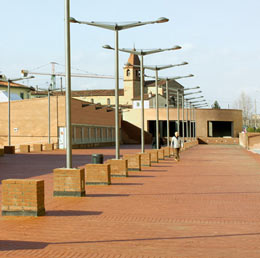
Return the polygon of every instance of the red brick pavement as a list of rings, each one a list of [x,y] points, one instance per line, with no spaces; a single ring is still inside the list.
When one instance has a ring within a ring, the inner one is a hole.
[[[12,177],[30,177],[41,178],[45,180],[46,208],[47,212],[46,216],[37,218],[15,217],[0,217],[0,257],[7,257],[101,257],[105,258],[120,257],[197,257],[253,258],[260,256],[260,158],[256,154],[252,154],[236,146],[200,145],[181,153],[181,162],[177,163],[171,159],[167,159],[149,168],[145,168],[140,172],[130,172],[130,178],[113,178],[111,186],[86,186],[87,196],[82,198],[76,197],[52,197],[52,168],[64,165],[64,153],[57,151],[41,154],[7,155],[0,160],[0,170],[1,178]],[[74,151],[74,160],[76,165],[82,165],[90,160],[90,156],[85,155],[95,152],[103,153],[109,156],[115,153],[111,148],[103,150],[80,150]],[[123,154],[138,151],[134,148],[121,150]]]

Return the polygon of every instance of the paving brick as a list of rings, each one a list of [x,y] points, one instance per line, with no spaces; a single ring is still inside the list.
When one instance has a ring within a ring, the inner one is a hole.
[[[130,171],[127,178],[113,178],[113,184],[109,187],[97,186],[88,188],[86,198],[53,198],[52,194],[53,184],[53,178],[50,172],[53,165],[54,169],[60,163],[65,163],[64,151],[57,151],[20,155],[6,155],[1,158],[1,176],[12,175],[40,178],[45,179],[46,193],[45,203],[47,212],[45,217],[12,219],[0,217],[0,245],[1,257],[103,257],[146,258],[150,257],[177,258],[242,258],[246,257],[255,258],[259,257],[260,198],[259,194],[260,184],[260,156],[244,150],[238,146],[223,145],[199,145],[188,149],[182,153],[180,163],[173,162],[172,158],[153,163],[153,167],[144,167],[141,172]],[[90,162],[92,153],[103,153],[105,157],[111,159],[114,155],[114,148],[101,149],[73,150],[73,162],[77,165],[85,166],[86,162]],[[139,152],[141,146],[122,146],[121,154]],[[37,167],[41,167],[42,174],[35,174]],[[0,186],[0,191],[3,191],[3,186]],[[17,184],[14,179],[12,185]]]

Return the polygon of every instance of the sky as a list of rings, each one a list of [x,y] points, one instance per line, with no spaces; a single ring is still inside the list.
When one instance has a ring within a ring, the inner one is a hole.
[[[114,22],[155,20],[160,17],[170,18],[168,23],[148,25],[119,32],[119,47],[124,48],[150,49],[155,48],[167,48],[177,45],[183,46],[181,50],[161,53],[144,57],[144,65],[161,65],[176,64],[187,60],[189,65],[167,69],[159,72],[159,76],[179,76],[193,73],[195,77],[178,80],[185,87],[191,87],[200,86],[204,96],[210,105],[217,100],[222,108],[232,108],[242,91],[249,95],[257,104],[257,113],[260,113],[260,80],[259,76],[260,60],[260,20],[259,16],[260,0],[184,0],[180,1],[172,0],[138,0],[124,1],[120,0],[100,1],[71,0],[71,17],[85,21],[101,21]],[[50,62],[57,62],[56,71],[64,71],[65,58],[64,41],[64,0],[28,0],[24,1],[16,0],[5,1],[1,0],[1,10],[0,71],[9,78],[15,78],[20,77],[20,70],[25,69],[37,72],[51,72]],[[114,52],[101,47],[106,44],[114,46],[114,32],[90,26],[75,24],[71,24],[71,56],[72,72],[108,75],[114,75]],[[76,78],[72,80],[72,90],[114,88],[114,80],[105,79]],[[36,79],[22,81],[25,85],[36,86],[46,88],[50,82],[50,76],[36,76]],[[120,52],[120,76],[123,76],[123,67],[130,55]],[[154,74],[150,71],[145,71],[149,76]],[[123,87],[122,80],[119,87]]]

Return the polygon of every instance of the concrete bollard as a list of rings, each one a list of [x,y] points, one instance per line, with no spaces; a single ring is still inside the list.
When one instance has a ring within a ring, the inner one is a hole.
[[[15,146],[4,146],[4,153],[7,154],[15,154]]]
[[[140,153],[141,159],[141,166],[151,166],[151,153]]]
[[[85,180],[87,185],[110,185],[111,183],[111,178],[110,165],[108,164],[86,164],[85,167]]]
[[[54,188],[53,195],[56,196],[74,196],[78,197],[85,196],[85,179],[84,168],[73,168],[69,169],[65,168],[57,168],[53,170],[54,180]]]
[[[151,150],[147,150],[144,152],[149,153],[150,153],[151,161],[151,163],[158,163],[159,162],[158,157],[158,151],[155,149]]]
[[[128,171],[141,171],[141,155],[139,154],[125,154],[124,156],[123,154],[123,159],[126,160],[128,160]]]
[[[45,214],[44,195],[44,180],[22,179],[7,179],[2,181],[2,216],[41,216]]]
[[[43,149],[42,148],[42,144],[33,144],[33,151],[37,152],[41,152]]]
[[[30,145],[20,145],[20,153],[29,153],[30,151]]]
[[[106,161],[105,160],[105,164],[109,164],[110,166],[110,172],[111,177],[128,177],[128,161],[126,160],[121,159],[117,160],[115,159],[111,159]]]

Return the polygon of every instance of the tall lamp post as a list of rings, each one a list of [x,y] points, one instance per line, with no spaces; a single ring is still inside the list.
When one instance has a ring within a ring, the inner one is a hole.
[[[133,54],[137,55],[141,57],[140,59],[141,83],[140,87],[141,105],[141,152],[144,153],[145,140],[144,137],[144,66],[143,57],[147,55],[153,54],[166,51],[177,50],[182,48],[179,46],[175,46],[171,48],[162,49],[158,48],[158,49],[147,50],[139,49],[141,50],[132,49],[118,48],[119,51]],[[102,47],[104,48],[114,50],[116,50],[115,49],[108,45],[106,45]]]
[[[182,95],[181,99],[182,97],[182,122],[183,120],[182,130],[183,140],[184,138],[184,96],[194,94],[201,93],[202,91],[195,92],[189,93],[184,93],[184,90],[193,89],[198,89],[199,87],[198,85],[197,87],[191,88],[183,89]],[[180,129],[179,112],[179,102],[180,96],[179,91],[175,89],[175,90],[177,93],[177,125],[178,133],[180,133]],[[171,90],[173,90],[172,88]]]
[[[158,98],[158,71],[177,66],[181,65],[180,64],[176,65],[174,65],[170,64],[172,65],[158,66],[145,66],[144,68],[146,69],[155,71],[155,78],[156,96],[156,149],[159,149],[159,115]]]
[[[166,107],[167,115],[166,113],[167,119],[167,145],[169,148],[169,140],[170,136],[169,127],[169,90],[171,91],[175,91],[178,89],[169,89],[169,81],[174,80],[185,78],[193,77],[194,75],[192,74],[190,74],[186,76],[181,76],[169,78],[170,77],[162,78],[161,77],[158,79],[163,80],[167,81],[166,82],[165,89],[166,87]],[[185,63],[186,65],[186,62]]]
[[[185,135],[184,120],[184,92],[182,95],[182,129],[183,141],[184,143]],[[200,86],[195,86],[197,87],[188,88],[184,88],[184,91],[196,89],[200,88]]]
[[[194,138],[196,138],[196,118],[197,120],[196,116],[197,118],[196,114],[195,109],[208,106],[207,102],[206,104],[201,103],[203,104],[195,104],[191,105],[193,106],[193,118],[194,122],[193,131]]]
[[[187,125],[186,130],[188,139],[190,136],[191,138],[191,122],[192,124],[191,119],[191,105],[190,100],[202,98],[205,96],[200,96],[198,97],[188,98],[186,99],[187,107],[187,119],[186,117],[187,121]],[[190,127],[188,124],[188,109],[190,106]],[[197,91],[196,93],[198,93]]]
[[[13,82],[22,80],[26,79],[30,79],[34,78],[34,76],[30,76],[30,77],[23,78],[23,77],[11,79],[10,78],[5,80],[1,80],[7,82],[8,84],[8,146],[11,146],[11,93],[10,84]]]
[[[143,26],[143,25],[159,23],[164,23],[169,21],[169,19],[162,17],[156,20],[144,22],[139,21],[135,22],[117,23],[118,22],[110,23],[95,22],[93,21],[90,22],[86,21],[79,21],[74,18],[70,17],[70,22],[75,23],[88,25],[110,30],[115,31],[115,109],[116,107],[115,114],[115,134],[116,139],[115,143],[116,147],[116,153],[115,158],[118,159],[120,158],[120,150],[119,129],[119,97],[118,93],[119,89],[119,58],[118,35],[118,31],[119,31],[135,27]]]

